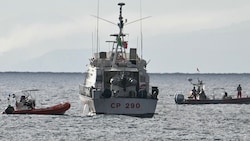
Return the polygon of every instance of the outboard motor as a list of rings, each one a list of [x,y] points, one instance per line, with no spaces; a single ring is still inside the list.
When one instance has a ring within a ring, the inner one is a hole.
[[[184,100],[184,95],[182,94],[176,94],[175,97],[175,102],[178,103],[182,103]]]
[[[14,107],[10,105],[6,108],[5,112],[6,114],[10,114],[13,113],[14,109]]]

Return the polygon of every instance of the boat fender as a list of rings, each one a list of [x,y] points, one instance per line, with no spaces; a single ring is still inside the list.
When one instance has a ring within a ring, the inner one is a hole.
[[[133,90],[129,91],[129,97],[133,98],[134,96],[135,98],[135,91],[131,91]]]
[[[14,107],[10,105],[6,108],[5,112],[6,114],[10,114],[13,113],[14,109]]]
[[[175,97],[175,101],[176,103],[180,103],[184,101],[184,95],[182,94],[176,94]]]
[[[140,89],[137,95],[138,98],[146,98],[147,96],[147,91],[144,89]]]
[[[106,98],[110,98],[112,94],[111,90],[107,89],[106,88],[102,94],[103,97]]]

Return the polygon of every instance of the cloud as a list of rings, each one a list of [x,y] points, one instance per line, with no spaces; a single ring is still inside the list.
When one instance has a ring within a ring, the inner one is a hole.
[[[71,21],[67,21],[59,23],[36,23],[28,25],[17,25],[14,27],[12,27],[12,30],[8,32],[8,34],[4,36],[0,37],[0,44],[1,48],[0,49],[0,53],[1,53],[17,48],[21,48],[29,45],[33,43],[40,42],[53,39],[58,39],[62,38],[78,33],[91,32],[89,27],[92,27],[91,23],[85,21],[89,20],[88,19],[82,20],[80,20],[85,18],[80,17],[79,18],[75,18],[76,20]]]
[[[180,33],[206,29],[211,29],[223,27],[227,26],[233,23],[238,23],[244,21],[249,20],[250,6],[246,4],[245,5],[241,5],[235,8],[216,8],[218,9],[207,8],[203,9],[199,7],[199,5],[191,7],[187,7],[183,9],[178,9],[178,11],[172,10],[174,11],[168,10],[163,13],[159,11],[166,7],[160,7],[154,10],[154,13],[150,13],[150,15],[145,16],[153,16],[147,20],[143,20],[143,32],[152,34],[173,33]],[[87,35],[91,36],[91,32],[95,32],[96,19],[90,16],[91,15],[86,15],[86,17],[77,17],[72,20],[64,19],[64,21],[60,22],[43,23],[39,22],[31,24],[20,24],[16,25],[9,30],[9,32],[5,34],[1,33],[0,40],[0,53],[12,50],[12,49],[26,47],[34,43],[44,42],[43,41],[63,38],[74,34],[81,33],[86,35],[86,31],[88,34]],[[109,38],[108,35],[114,32],[115,34],[118,30],[118,28],[102,21],[99,22],[100,30],[100,38]],[[140,22],[130,25],[126,26],[124,32],[128,32],[135,38],[140,34],[139,28]],[[117,23],[118,19],[117,7],[114,7],[112,11],[109,15],[104,15],[105,12],[101,13],[101,17],[112,21],[113,22]],[[125,9],[124,15],[126,19],[130,22],[134,20],[139,19],[139,11],[130,12],[130,9]],[[14,23],[18,23],[18,21],[14,21]],[[114,14],[114,10],[116,10]]]
[[[243,5],[243,6],[235,8],[219,9],[216,10],[212,9],[208,10],[194,9],[185,11],[184,9],[183,11],[164,13],[167,15],[157,15],[153,16],[150,20],[144,23],[144,29],[148,30],[153,33],[155,32],[157,33],[161,33],[163,32],[172,34],[173,33],[191,32],[194,31],[206,29],[210,29],[221,28],[246,21],[250,20],[250,15],[249,17],[250,9],[250,5]],[[153,26],[155,27],[153,28],[149,28]]]

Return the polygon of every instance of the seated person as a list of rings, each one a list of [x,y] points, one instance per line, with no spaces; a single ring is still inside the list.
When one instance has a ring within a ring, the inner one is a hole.
[[[227,92],[226,91],[224,95],[223,95],[222,99],[226,99],[228,95],[227,96]]]
[[[207,97],[205,94],[204,90],[202,88],[200,95],[199,93],[199,98],[200,100],[204,100],[208,98]]]
[[[230,95],[229,97],[226,91],[222,98],[223,99],[232,99],[232,97]]]
[[[20,102],[22,102],[24,104],[26,101],[26,99],[24,95],[22,97],[21,95]]]
[[[26,98],[23,94],[20,98],[20,99],[19,103],[17,100],[16,102],[16,106],[17,110],[26,110],[27,109],[26,102]]]
[[[16,102],[16,108],[19,110],[23,110],[34,109],[35,105],[35,102],[31,100],[25,99],[27,98],[23,95],[22,97],[21,95],[20,102]]]

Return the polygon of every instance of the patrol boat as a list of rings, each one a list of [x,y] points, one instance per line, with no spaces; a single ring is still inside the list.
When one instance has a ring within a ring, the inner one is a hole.
[[[99,52],[95,53],[88,66],[84,83],[79,86],[79,95],[82,106],[83,112],[88,115],[103,114],[120,115],[124,115],[140,117],[153,117],[155,113],[156,108],[158,99],[157,97],[159,92],[158,87],[154,86],[150,86],[149,80],[150,82],[149,76],[146,69],[147,63],[146,61],[138,56],[136,48],[130,48],[129,53],[125,52],[128,48],[128,41],[125,40],[126,35],[123,32],[124,22],[122,14],[122,8],[126,3],[118,3],[120,9],[118,26],[119,28],[119,34],[112,34],[111,36],[115,38],[112,42],[113,46],[112,50],[108,52]]]

